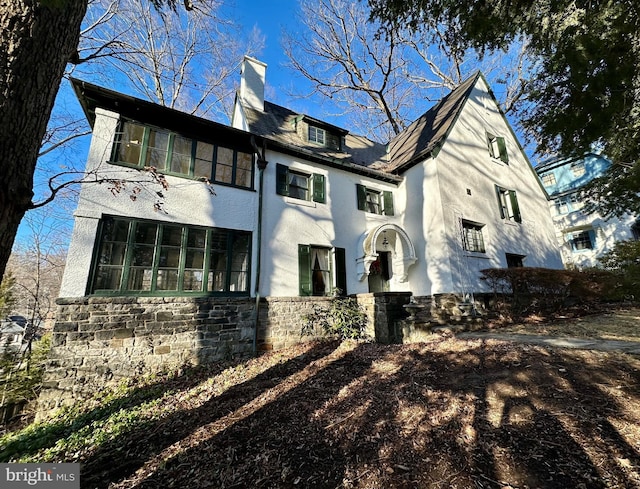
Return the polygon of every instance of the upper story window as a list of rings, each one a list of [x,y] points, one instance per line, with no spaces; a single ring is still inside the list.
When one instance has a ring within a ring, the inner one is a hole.
[[[518,222],[522,222],[522,220],[515,190],[509,190],[496,185],[496,190],[501,218],[511,221]]]
[[[573,251],[589,250],[594,248],[596,235],[594,229],[591,229],[571,234],[568,237]]]
[[[249,288],[250,250],[251,236],[250,232],[215,228],[208,228],[120,218],[108,218],[101,221],[96,255],[94,261],[93,279],[90,292],[100,294],[128,294],[161,295],[181,293],[222,294],[242,293],[247,295]]]
[[[507,152],[505,138],[488,133],[487,134],[487,140],[489,152],[492,158],[499,159],[505,163],[508,163],[508,154]]]
[[[555,207],[557,215],[566,214],[575,211],[581,210],[584,206],[584,202],[575,193],[569,196],[559,197],[555,199]]]
[[[579,177],[585,174],[586,170],[585,171],[585,166],[583,161],[577,161],[579,162],[574,162],[570,164],[570,169],[575,177]]]
[[[284,165],[276,164],[276,190],[277,194],[286,196],[297,199],[321,203],[325,203],[326,198],[325,193],[325,177],[321,174],[311,174],[291,169]]]
[[[128,121],[122,121],[120,130],[116,135],[113,162],[139,167],[150,166],[157,168],[161,172],[194,178],[203,178],[215,182],[245,188],[253,188],[253,154],[214,144],[184,137],[168,131]]]
[[[326,142],[326,130],[313,126],[309,126],[308,133],[308,137],[309,141],[317,143],[324,146]]]
[[[485,253],[484,241],[482,231],[484,224],[481,224],[465,220],[462,220],[463,238],[463,246],[466,251],[474,252]]]
[[[375,214],[390,216],[394,215],[393,195],[391,191],[381,191],[372,189],[359,184],[356,185],[357,195],[357,201],[358,209]]]
[[[555,185],[556,183],[556,178],[554,173],[547,173],[542,175],[541,180],[544,186],[548,186]]]

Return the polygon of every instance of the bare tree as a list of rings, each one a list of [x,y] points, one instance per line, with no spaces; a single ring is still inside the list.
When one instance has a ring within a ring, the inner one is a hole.
[[[511,111],[515,102],[522,98],[529,63],[523,43],[515,43],[510,50],[482,59],[478,52],[471,50],[462,51],[450,36],[456,34],[436,24],[429,25],[427,31],[412,32],[397,25],[389,25],[383,33],[380,24],[370,21],[370,11],[365,3],[343,0],[302,0],[301,5],[300,21],[305,27],[304,32],[286,33],[283,42],[291,67],[310,82],[314,93],[338,102],[356,129],[375,140],[386,141],[405,127],[425,110],[425,104],[417,104],[416,100],[437,100],[475,71],[481,69],[490,80],[501,87],[499,101],[505,111]],[[426,43],[426,33],[436,43]]]
[[[13,312],[23,316],[28,319],[30,324],[36,326],[43,326],[52,319],[55,308],[55,299],[57,298],[62,278],[66,253],[64,244],[68,237],[56,227],[52,223],[45,215],[36,213],[28,213],[24,220],[28,231],[28,238],[15,248],[8,262],[7,269],[12,272],[14,279],[13,293],[14,297]],[[33,335],[28,335],[31,340]]]
[[[229,117],[235,91],[236,73],[244,54],[254,54],[262,47],[263,41],[256,31],[248,37],[241,35],[240,25],[232,20],[231,13],[224,10],[222,2],[213,0],[195,3],[190,12],[180,11],[170,14],[157,10],[153,5],[137,0],[91,0],[83,25],[78,52],[75,60],[77,73],[103,85],[125,91],[162,105],[216,120],[222,120]]]

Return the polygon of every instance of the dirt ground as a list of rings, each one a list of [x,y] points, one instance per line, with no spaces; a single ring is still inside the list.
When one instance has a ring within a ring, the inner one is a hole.
[[[567,350],[510,344],[492,340],[465,340],[435,335],[432,342],[409,345],[382,345],[359,342],[313,342],[245,361],[198,368],[161,381],[163,396],[156,416],[118,432],[98,445],[59,456],[59,461],[81,461],[82,488],[464,488],[640,488],[640,358],[619,353]],[[631,327],[640,314],[636,311],[628,314]]]
[[[509,326],[500,325],[495,327],[498,331],[558,336],[570,336],[582,338],[596,338],[610,340],[620,340],[640,342],[640,307],[614,307],[603,311],[597,310],[586,312],[578,310],[578,314],[569,314],[557,317],[552,320],[544,319],[535,316],[531,317],[525,322]]]

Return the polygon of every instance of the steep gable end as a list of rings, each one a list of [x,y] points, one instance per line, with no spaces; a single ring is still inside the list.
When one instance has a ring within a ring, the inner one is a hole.
[[[478,79],[482,75],[478,72],[466,80],[460,85],[398,135],[389,143],[388,150],[390,163],[386,166],[385,171],[400,174],[441,146],[455,122]]]

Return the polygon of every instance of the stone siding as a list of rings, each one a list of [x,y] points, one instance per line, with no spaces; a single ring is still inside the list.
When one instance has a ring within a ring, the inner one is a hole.
[[[92,297],[77,299],[59,299],[56,320],[53,330],[52,347],[47,363],[38,411],[45,412],[71,402],[74,398],[83,396],[108,382],[174,367],[187,363],[197,364],[233,356],[250,356],[253,351],[255,316],[255,300],[248,298],[153,298],[129,297]]]
[[[302,334],[304,316],[313,312],[315,305],[328,305],[332,299],[327,297],[268,297],[260,300],[258,333],[254,338],[256,300],[251,298],[86,297],[77,299],[59,299],[50,352],[38,405],[40,415],[85,396],[110,382],[184,365],[216,361],[224,358],[249,356],[257,352],[282,349],[311,338]],[[396,330],[396,322],[408,316],[402,305],[409,302],[411,293],[374,293],[355,296],[366,312],[368,319],[367,333],[381,343],[400,342],[402,337]]]

